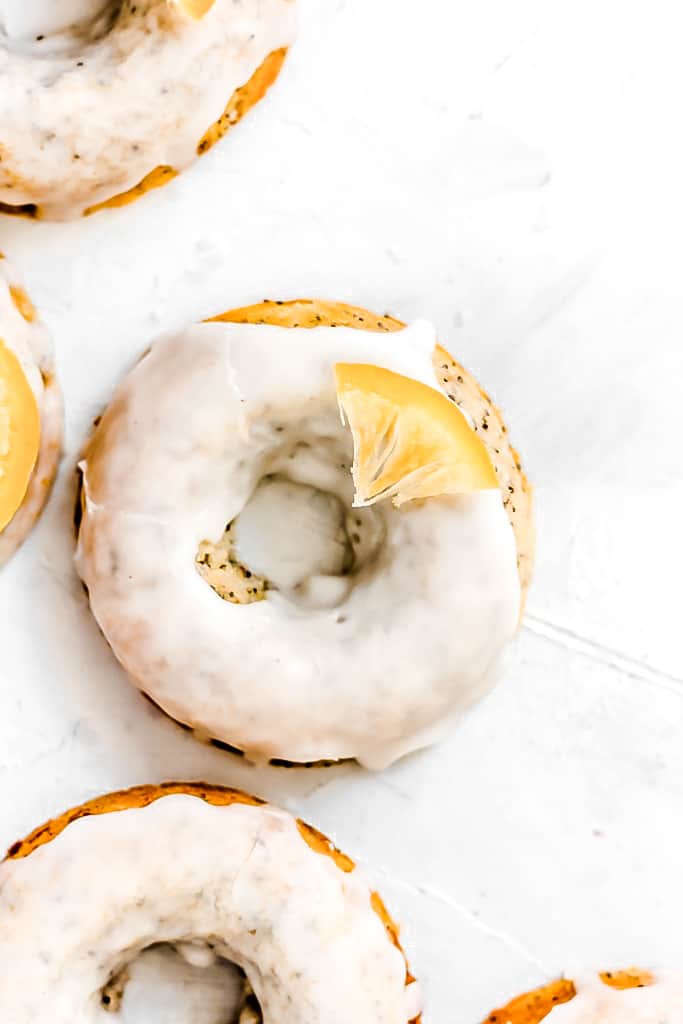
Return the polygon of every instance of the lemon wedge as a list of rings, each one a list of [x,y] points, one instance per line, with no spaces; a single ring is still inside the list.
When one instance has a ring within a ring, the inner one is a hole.
[[[0,339],[0,532],[8,524],[23,501],[38,456],[40,441],[40,415],[35,397],[19,361],[11,350]]]
[[[390,498],[397,507],[410,500],[498,488],[498,481],[485,445],[470,426],[462,412],[442,393],[416,380],[373,365],[339,363],[335,368],[338,401],[343,420],[351,430],[354,446],[353,479],[355,487],[354,507],[366,506],[384,498]]]
[[[193,18],[200,19],[206,14],[213,5],[216,0],[171,0],[179,9]]]

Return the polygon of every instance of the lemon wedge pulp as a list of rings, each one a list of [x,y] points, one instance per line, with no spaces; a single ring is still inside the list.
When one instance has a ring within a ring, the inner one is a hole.
[[[342,419],[350,427],[354,445],[353,479],[355,487],[354,507],[366,506],[389,496],[397,507],[409,500],[498,488],[497,478],[485,445],[470,426],[462,412],[444,394],[416,380],[373,365],[341,363],[335,366],[337,393]]]
[[[19,361],[11,350],[0,339],[0,532],[8,524],[23,501],[38,454],[40,442],[40,417],[36,399]]]
[[[201,19],[213,5],[216,0],[173,0],[174,3],[186,14],[196,19]]]

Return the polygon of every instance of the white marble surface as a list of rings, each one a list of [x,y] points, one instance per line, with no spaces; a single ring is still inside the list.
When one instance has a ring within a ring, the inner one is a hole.
[[[683,359],[680,239],[683,234],[680,40],[676,4],[538,0],[398,3],[393,0],[302,0],[302,35],[276,89],[227,140],[182,178],[133,206],[62,227],[0,221],[0,246],[17,264],[55,337],[68,412],[67,449],[56,492],[35,535],[0,577],[0,843],[5,845],[48,816],[105,789],[171,777],[205,778],[261,792],[307,817],[371,866],[404,927],[416,971],[426,983],[429,1021],[474,1024],[501,1000],[573,966],[683,965],[680,923],[683,895],[683,653],[681,648]],[[98,633],[72,569],[73,466],[80,444],[116,381],[155,333],[233,305],[301,294],[341,298],[404,317],[432,317],[448,347],[474,369],[504,409],[538,490],[538,568],[525,622],[504,682],[442,746],[374,777],[355,768],[315,771],[256,770],[191,740],[131,690]]]

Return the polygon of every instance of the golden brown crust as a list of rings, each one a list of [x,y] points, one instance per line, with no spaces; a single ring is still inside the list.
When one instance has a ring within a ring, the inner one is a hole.
[[[540,988],[515,998],[503,1007],[495,1010],[486,1018],[485,1024],[539,1024],[558,1005],[569,1002],[576,994],[576,988],[573,982],[567,979],[558,979]],[[651,973],[635,968],[614,972],[603,972],[599,976],[605,985],[620,990],[651,985],[655,981]]]
[[[12,301],[19,314],[29,323],[33,323],[39,318],[36,309],[25,290],[22,287],[15,284],[9,284],[9,290]]]
[[[322,833],[302,820],[297,818],[298,830],[309,847],[321,855],[329,856],[343,873],[351,873],[355,868],[355,862],[335,847],[333,843]]]
[[[298,299],[285,301],[270,300],[230,310],[208,319],[208,322],[225,322],[263,324],[293,328],[311,328],[319,326],[341,326],[378,332],[390,332],[399,330],[406,326],[403,322],[387,314],[379,315],[350,304],[316,299]]]
[[[232,804],[244,804],[254,806],[264,806],[266,801],[239,790],[200,782],[168,782],[157,785],[144,785],[100,796],[67,811],[37,828],[26,837],[14,843],[7,852],[5,860],[16,860],[28,857],[38,848],[47,844],[57,837],[71,824],[78,819],[136,808],[143,808],[168,795],[181,794],[193,796],[215,806],[228,806]],[[355,862],[339,850],[325,835],[298,818],[297,825],[303,839],[318,854],[329,857],[342,872],[351,874],[355,869]],[[405,958],[405,954],[400,944],[398,926],[391,917],[378,893],[372,892],[371,905],[384,924],[388,937]],[[413,982],[406,959],[406,984]],[[409,1024],[420,1024],[419,1016]]]
[[[155,168],[150,172],[137,184],[124,192],[86,208],[83,212],[84,218],[104,209],[121,207],[131,203],[145,194],[170,182],[173,178],[177,177],[179,172],[171,166],[163,165]]]
[[[575,996],[576,990],[572,982],[564,979],[560,979],[543,987],[515,998],[503,1007],[495,1010],[487,1017],[486,1024],[539,1024],[555,1006],[568,1002]]]
[[[234,92],[221,116],[208,130],[197,145],[197,155],[203,155],[232,127],[239,122],[252,107],[263,97],[279,75],[287,53],[287,48],[283,47],[270,53],[253,74],[247,83]]]
[[[472,417],[474,428],[486,446],[500,484],[504,504],[515,536],[523,607],[532,573],[535,543],[532,507],[532,489],[522,469],[519,455],[511,445],[500,411],[472,375],[449,355],[443,347],[438,346],[435,353],[434,365],[438,380],[447,396]],[[349,304],[320,300],[300,299],[283,302],[269,300],[253,305],[232,310],[212,318],[213,321],[266,324],[288,327],[342,326],[378,332],[390,332],[400,330],[406,325],[390,315],[379,315]]]
[[[646,987],[655,984],[655,978],[650,972],[642,970],[638,968],[633,967],[624,970],[613,972],[601,972],[599,976],[602,982],[608,986],[620,990],[625,990],[633,988]]]
[[[23,839],[18,841],[8,850],[6,859],[20,859],[28,856],[41,846],[52,841],[71,824],[80,818],[116,812],[128,809],[145,807],[164,796],[175,794],[183,794],[195,796],[211,804],[224,806],[237,803],[259,806],[266,802],[237,790],[201,783],[187,783],[169,782],[158,785],[145,785],[100,796],[67,811],[36,829]]]
[[[197,145],[197,153],[200,157],[205,153],[236,124],[244,117],[246,113],[262,99],[279,74],[287,53],[287,48],[281,48],[270,53],[252,75],[250,79],[233,93],[222,115],[207,131]],[[103,209],[125,206],[147,193],[166,184],[180,173],[177,169],[166,164],[153,169],[136,185],[125,191],[86,208],[82,216],[89,216]],[[41,219],[41,208],[33,203],[16,205],[0,202],[0,213],[35,219]]]

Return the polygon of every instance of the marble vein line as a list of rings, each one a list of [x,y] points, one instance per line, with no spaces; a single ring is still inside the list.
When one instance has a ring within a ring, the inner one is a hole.
[[[33,769],[47,759],[57,757],[68,747],[75,741],[80,723],[77,721],[59,741],[52,745],[44,749],[39,750],[34,754],[23,760],[17,763],[12,762],[0,764],[0,776],[10,772],[23,771],[27,769]]]
[[[526,614],[522,626],[533,634],[541,636],[553,643],[614,669],[630,677],[683,697],[683,678],[649,666],[641,661],[584,636],[566,627],[532,614]]]
[[[483,921],[480,917],[450,894],[442,891],[429,883],[409,882],[396,876],[385,870],[374,868],[370,872],[370,868],[366,866],[367,872],[384,878],[387,883],[410,893],[443,905],[463,919],[482,935],[500,943],[534,969],[549,977],[555,976],[558,972],[542,962],[533,952],[525,947],[522,942],[512,935]]]

